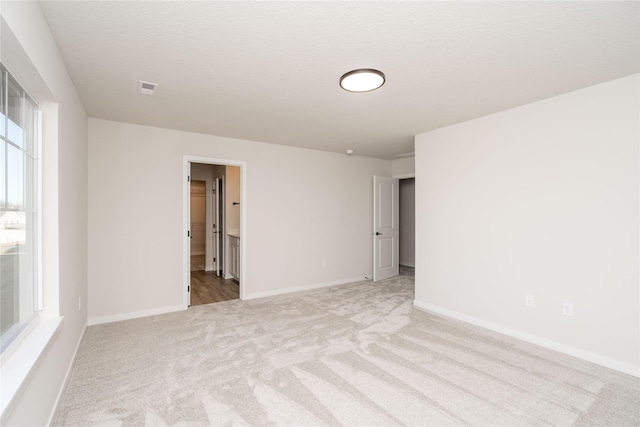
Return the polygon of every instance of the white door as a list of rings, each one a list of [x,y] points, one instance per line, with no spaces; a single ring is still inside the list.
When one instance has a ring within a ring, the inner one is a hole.
[[[191,259],[191,235],[190,220],[187,224],[186,237],[187,241],[185,245],[186,250],[185,256],[186,258],[185,263],[185,267],[188,266],[190,267],[186,270],[190,273],[186,276],[187,282],[185,285],[187,289],[187,297],[188,305],[191,306],[191,291],[190,287],[191,277],[190,269]],[[186,204],[186,218],[190,219],[191,209],[190,194],[191,172],[191,162],[187,162],[187,181],[186,185],[189,192],[189,198]]]
[[[374,282],[399,275],[399,180],[387,177],[374,176],[374,228],[373,232],[374,236],[374,258],[373,262],[374,270]]]
[[[221,233],[220,226],[221,228],[220,212],[221,206],[219,194],[220,192],[220,179],[216,178],[214,181],[213,200],[213,209],[214,225],[213,234],[214,270],[217,276],[220,276],[221,264],[220,239]]]

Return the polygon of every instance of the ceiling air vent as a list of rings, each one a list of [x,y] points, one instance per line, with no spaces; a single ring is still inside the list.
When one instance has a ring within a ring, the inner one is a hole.
[[[154,96],[155,95],[157,90],[158,84],[140,80],[139,83],[138,88],[138,92],[141,94],[145,95]]]

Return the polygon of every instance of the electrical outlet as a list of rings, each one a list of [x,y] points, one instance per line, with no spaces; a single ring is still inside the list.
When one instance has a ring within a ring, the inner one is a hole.
[[[325,268],[327,264],[327,260],[325,259],[323,259],[322,262],[322,267]]]
[[[566,316],[573,316],[573,303],[564,302],[562,308],[562,313]]]
[[[80,311],[82,306],[82,301],[80,296],[78,299],[78,311]]]
[[[530,294],[526,294],[525,297],[525,305],[529,307],[535,307],[535,300],[534,296]]]

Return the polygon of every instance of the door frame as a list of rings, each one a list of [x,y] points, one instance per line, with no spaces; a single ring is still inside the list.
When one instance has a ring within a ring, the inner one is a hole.
[[[224,186],[224,176],[219,178],[214,178],[212,183],[213,191],[212,209],[213,215],[213,223],[215,226],[215,230],[212,246],[212,251],[215,258],[213,265],[213,271],[215,271],[217,277],[221,277],[221,259],[225,257],[221,255],[221,245],[220,241],[222,236],[222,231],[224,223],[222,209],[220,208],[225,206],[222,200],[224,196],[220,188]]]
[[[246,219],[247,205],[247,162],[245,161],[204,157],[187,155],[183,155],[183,197],[182,216],[183,218],[181,232],[183,235],[183,240],[182,281],[179,283],[183,297],[183,304],[187,309],[190,304],[190,220],[189,216],[190,206],[190,175],[191,163],[195,163],[230,166],[238,166],[240,169],[240,228],[241,232],[240,257],[240,265],[239,298],[244,301],[247,287],[247,264],[246,259],[248,236],[248,232]]]
[[[406,179],[415,178],[415,173],[411,173],[407,174],[393,175],[392,178],[398,179],[403,180],[401,179]]]
[[[400,179],[399,180],[401,181],[405,179],[415,179],[416,175],[415,176],[415,172],[406,174],[393,175],[392,178]],[[415,240],[414,242],[414,256],[415,254]],[[414,218],[415,216],[415,205],[414,207]],[[414,271],[416,267],[414,264]],[[415,199],[415,193],[414,195],[414,201]],[[414,234],[415,232],[415,227],[414,229]],[[400,239],[399,242],[400,244]]]

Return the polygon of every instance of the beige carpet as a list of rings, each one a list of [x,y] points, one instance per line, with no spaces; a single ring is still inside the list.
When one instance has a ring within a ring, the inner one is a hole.
[[[458,322],[421,312],[413,308],[413,272],[406,269],[401,277],[378,283],[363,282],[280,297],[248,301],[231,301],[195,307],[183,312],[89,327],[82,342],[70,383],[59,408],[57,425],[163,426],[234,425],[414,425],[419,426],[474,425],[478,426],[551,425],[636,426],[640,425],[640,380],[598,366]]]

